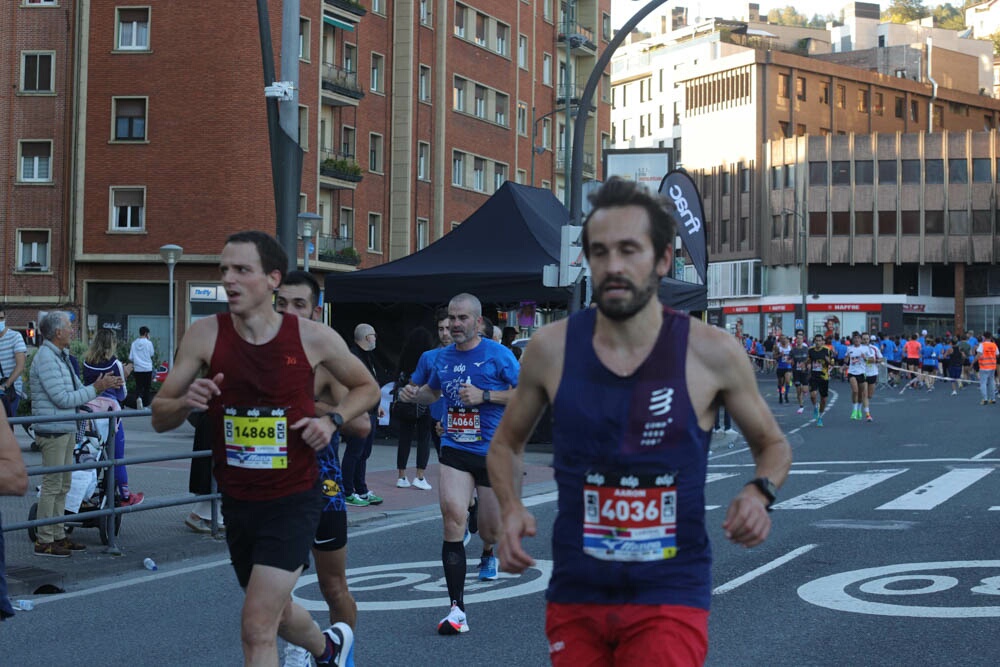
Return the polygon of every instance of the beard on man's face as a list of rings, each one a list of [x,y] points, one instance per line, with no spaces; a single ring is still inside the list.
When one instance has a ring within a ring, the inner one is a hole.
[[[622,276],[609,276],[599,286],[596,299],[598,310],[606,317],[614,321],[624,321],[634,316],[645,307],[657,292],[659,277],[654,270],[644,286],[638,287],[630,280]],[[604,297],[607,289],[625,289],[630,293],[630,297],[625,299],[608,299]]]

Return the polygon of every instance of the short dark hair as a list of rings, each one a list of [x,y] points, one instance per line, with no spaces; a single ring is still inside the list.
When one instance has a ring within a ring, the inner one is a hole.
[[[282,285],[288,286],[303,285],[308,285],[312,295],[312,307],[319,305],[320,299],[320,288],[319,283],[315,277],[306,271],[298,270],[291,270],[283,278]]]
[[[615,207],[636,206],[643,208],[647,213],[649,220],[649,234],[656,259],[662,257],[667,247],[672,247],[677,227],[674,205],[660,195],[651,193],[646,187],[632,181],[613,176],[588,198],[592,208],[583,223],[582,242],[585,256],[589,259],[589,245],[588,224],[594,213],[602,209]]]
[[[443,307],[439,307],[436,311],[435,316],[435,324],[437,324],[444,320],[449,319],[450,317],[447,306]]]
[[[269,274],[275,271],[279,271],[283,281],[288,265],[288,258],[287,254],[275,238],[267,233],[256,230],[249,230],[231,234],[226,240],[226,244],[235,243],[249,243],[254,245],[257,249],[264,274]]]
[[[488,317],[482,316],[483,330],[483,337],[487,339],[492,339],[494,330],[494,325]]]
[[[144,336],[150,333],[150,329],[146,326],[141,326],[139,329],[139,334],[140,336]]]

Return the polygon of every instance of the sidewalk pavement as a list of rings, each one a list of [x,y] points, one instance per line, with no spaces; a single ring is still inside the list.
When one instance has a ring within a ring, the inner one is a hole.
[[[40,557],[33,554],[33,545],[25,530],[5,533],[7,572],[11,598],[30,595],[47,583],[70,591],[91,580],[107,579],[137,572],[143,569],[143,558],[152,558],[163,571],[191,564],[193,560],[207,557],[228,558],[225,540],[194,532],[183,523],[191,508],[184,505],[129,513],[123,516],[118,540],[123,556],[107,554],[96,528],[75,528],[71,538],[89,547],[85,552],[76,552],[69,558]],[[428,491],[396,487],[396,439],[377,438],[367,469],[367,482],[373,492],[385,499],[379,506],[348,507],[348,526],[355,527],[374,522],[404,521],[417,516],[439,514],[438,493],[439,468],[436,454],[432,452],[425,477],[434,488]],[[190,460],[181,460],[127,466],[131,491],[145,493],[149,500],[187,495]],[[193,428],[186,423],[174,431],[162,434],[153,432],[148,415],[124,420],[126,435],[126,456],[147,456],[172,453],[183,454],[191,451]],[[523,488],[524,497],[555,491],[549,445],[531,445],[525,454],[526,470]],[[31,477],[28,497],[0,497],[0,512],[6,525],[27,520],[30,507],[36,501],[34,489],[41,481],[41,477]],[[27,467],[41,466],[41,455],[30,450],[30,440],[21,427],[16,427],[16,435]],[[414,474],[415,447],[412,447],[408,472],[411,482]]]

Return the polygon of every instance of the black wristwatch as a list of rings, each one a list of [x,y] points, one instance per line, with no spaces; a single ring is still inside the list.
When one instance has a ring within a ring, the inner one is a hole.
[[[483,403],[487,403],[491,402],[491,394],[490,390],[483,390],[482,397]]]
[[[339,432],[344,424],[344,419],[339,413],[335,412],[330,412],[326,414],[331,420],[334,425]]]
[[[771,512],[771,507],[776,500],[777,488],[767,477],[757,477],[746,484],[749,485],[754,485],[766,497],[767,501],[766,510]]]

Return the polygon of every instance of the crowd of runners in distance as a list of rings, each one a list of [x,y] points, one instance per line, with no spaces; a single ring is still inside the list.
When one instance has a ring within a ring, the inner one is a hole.
[[[771,334],[764,341],[750,336],[738,336],[758,373],[776,375],[778,403],[790,403],[793,390],[799,406],[797,412],[803,413],[806,394],[810,397],[820,426],[826,400],[817,401],[816,393],[825,400],[826,383],[833,379],[851,383],[852,403],[851,419],[873,421],[868,404],[877,386],[901,387],[901,394],[909,389],[932,391],[941,384],[955,396],[966,385],[976,383],[980,388],[981,405],[995,404],[997,397],[996,380],[997,345],[991,332],[976,334],[972,330],[958,336],[948,332],[936,338],[923,329],[920,333],[880,337],[875,333],[852,332],[851,336],[835,334],[817,334],[807,342],[799,329],[792,338],[781,333]]]

